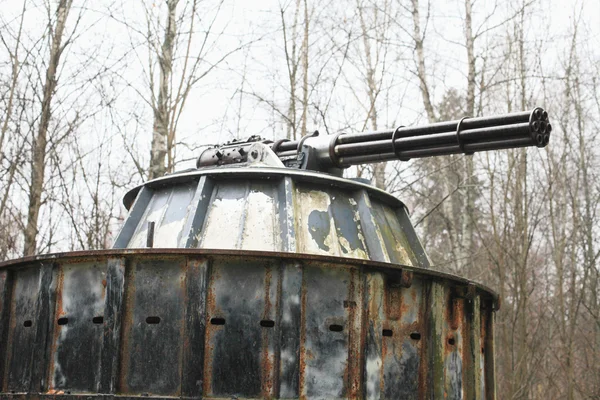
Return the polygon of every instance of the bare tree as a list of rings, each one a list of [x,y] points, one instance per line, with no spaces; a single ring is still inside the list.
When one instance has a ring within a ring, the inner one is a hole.
[[[0,259],[5,259],[10,254],[17,254],[17,247],[18,227],[8,222],[11,218],[7,214],[7,208],[10,207],[9,200],[18,170],[24,157],[24,150],[23,136],[14,131],[9,128],[17,126],[14,122],[23,111],[23,102],[18,99],[19,82],[22,66],[22,61],[20,52],[25,18],[25,2],[20,15],[17,31],[13,33],[6,28],[0,31],[0,39],[9,57],[10,73],[4,86],[6,92],[1,96],[3,100],[2,109],[2,117],[0,128],[0,165],[6,166],[6,170],[0,176],[0,182],[2,182],[2,190],[0,204],[0,249]],[[14,146],[9,146],[5,143],[9,140]],[[14,41],[14,45],[10,44],[11,36]],[[7,138],[8,133],[12,134]]]
[[[281,37],[276,39],[276,43],[281,43],[284,63],[285,63],[284,73],[285,77],[281,84],[277,83],[279,74],[277,64],[273,65],[274,69],[268,71],[276,85],[275,91],[282,90],[285,94],[285,103],[272,99],[273,95],[267,95],[258,89],[249,93],[260,104],[264,105],[276,115],[276,119],[283,121],[287,139],[295,140],[307,134],[308,127],[310,84],[316,84],[309,81],[309,57],[311,44],[310,40],[312,29],[314,7],[309,6],[309,0],[295,0],[278,3],[278,18],[281,24],[276,31],[281,32]]]
[[[215,3],[199,0],[168,0],[164,2],[164,16],[160,12],[163,8],[149,3],[143,3],[146,29],[138,29],[133,22],[123,20],[133,36],[141,36],[148,53],[147,63],[145,70],[147,89],[139,89],[138,93],[150,107],[152,112],[152,137],[148,175],[150,179],[158,177],[174,170],[176,161],[176,136],[180,120],[189,96],[194,87],[227,59],[231,55],[247,44],[241,44],[222,51],[216,51],[217,44],[223,33],[225,28],[217,29],[219,17],[225,0],[219,0]],[[136,42],[131,41],[132,48],[137,48]],[[137,83],[129,82],[129,86],[136,87]]]
[[[283,36],[283,44],[289,84],[289,101],[286,119],[287,123],[287,138],[294,140],[306,134],[306,124],[308,113],[308,73],[310,18],[307,0],[296,0],[294,4],[292,25],[289,28],[286,19],[286,10],[287,6],[280,4],[281,23]],[[299,81],[298,76],[299,68],[302,75],[302,84],[300,87],[302,94],[300,101],[301,105],[300,117],[301,123],[298,127],[297,94]],[[303,12],[303,21],[298,20],[302,10]],[[300,43],[300,49],[297,48]]]
[[[353,17],[359,22],[358,34],[349,33],[347,36],[352,44],[353,52],[349,57],[349,62],[357,71],[363,91],[359,91],[353,82],[350,82],[349,73],[345,74],[348,86],[356,102],[364,112],[364,116],[362,120],[360,130],[363,131],[368,128],[375,130],[379,129],[380,119],[378,114],[382,95],[390,81],[392,75],[388,68],[392,58],[390,40],[392,22],[394,17],[394,12],[391,1],[385,0],[378,3],[361,0],[356,0],[355,14]],[[376,187],[385,188],[385,173],[386,163],[378,163],[371,166],[373,170],[373,180]]]
[[[411,0],[411,7],[408,11],[411,13],[413,25],[413,39],[416,56],[416,73],[419,83],[419,87],[424,107],[429,121],[432,122],[436,121],[436,117],[430,89],[428,82],[428,75],[426,67],[424,45],[426,30],[421,28],[421,17],[419,0]],[[430,0],[428,3],[428,11],[425,20],[425,25],[427,26],[429,19]]]
[[[31,163],[31,178],[29,188],[29,202],[27,216],[27,223],[24,234],[24,255],[34,255],[36,251],[38,229],[38,220],[40,211],[43,187],[45,178],[46,156],[50,121],[52,117],[52,103],[58,81],[58,69],[63,52],[68,42],[62,43],[68,16],[72,5],[72,0],[60,0],[55,11],[55,19],[49,21],[49,35],[50,41],[48,65],[46,69],[45,80],[42,91],[41,108],[37,133],[33,141]]]

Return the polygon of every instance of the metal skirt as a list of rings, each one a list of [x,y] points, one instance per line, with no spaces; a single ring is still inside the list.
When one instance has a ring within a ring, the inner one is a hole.
[[[124,398],[146,396],[153,398],[412,399],[494,399],[493,324],[498,297],[488,289],[467,280],[431,270],[374,261],[316,255],[250,251],[195,249],[131,249],[66,253],[14,260],[0,264],[0,373],[2,398]]]

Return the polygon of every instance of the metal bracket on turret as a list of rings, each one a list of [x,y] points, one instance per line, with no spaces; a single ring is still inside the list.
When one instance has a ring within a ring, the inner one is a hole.
[[[284,165],[277,155],[272,151],[271,147],[265,144],[260,142],[255,142],[248,150],[247,161],[249,166],[257,166],[280,167],[284,167]]]

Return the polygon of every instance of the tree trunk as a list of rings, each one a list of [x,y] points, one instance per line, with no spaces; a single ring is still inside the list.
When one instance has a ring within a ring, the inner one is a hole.
[[[417,58],[417,76],[419,80],[419,87],[421,92],[423,103],[429,122],[435,122],[436,118],[427,80],[427,76],[425,63],[424,46],[423,47],[424,39],[421,32],[420,21],[419,0],[412,0],[413,37]]]
[[[302,115],[301,136],[306,135],[307,131],[308,98],[308,77],[309,67],[308,63],[309,57],[309,16],[307,0],[304,0],[304,32],[302,50],[302,67],[303,71],[302,98]]]
[[[364,10],[360,3],[357,0],[357,7],[359,14],[363,40],[366,69],[366,81],[369,100],[369,107],[367,115],[367,120],[370,120],[372,130],[378,130],[378,119],[376,103],[379,92],[375,74],[376,74],[376,66],[372,61],[370,37],[365,21],[364,14]],[[377,163],[372,164],[373,172],[373,182],[376,187],[381,189],[385,189],[385,167],[386,163]]]
[[[288,35],[285,13],[285,9],[281,9],[282,28],[283,38],[289,85],[289,102],[287,111],[286,138],[292,140],[297,140],[297,122],[296,99],[297,72],[299,64],[296,56],[297,50],[296,38],[298,26],[298,22],[301,0],[296,0],[295,6],[294,17],[292,28],[292,40],[291,53],[288,47]]]
[[[27,223],[24,238],[24,255],[28,256],[36,253],[39,214],[42,202],[41,200],[44,183],[44,178],[49,125],[52,114],[51,106],[57,83],[57,72],[63,48],[61,44],[67,18],[72,4],[72,0],[61,0],[58,5],[56,13],[56,24],[53,32],[46,77],[43,89],[42,105],[38,129],[32,145],[31,170],[31,178],[29,190],[29,202],[27,216]]]
[[[161,53],[158,55],[160,72],[158,101],[153,106],[154,119],[153,128],[153,136],[151,146],[151,155],[149,173],[149,180],[163,176],[167,171],[165,161],[168,151],[167,144],[169,132],[171,89],[170,85],[171,81],[173,60],[173,52],[177,28],[176,15],[176,8],[179,0],[169,0],[166,2],[168,10],[167,24],[163,43],[161,49]]]
[[[474,201],[475,195],[473,173],[474,175],[473,156],[464,156],[462,184],[462,200],[459,214],[461,230],[459,250],[459,263],[461,272],[470,272],[473,268],[473,239],[474,229],[473,214],[475,207]],[[476,88],[475,72],[476,62],[474,52],[474,36],[472,30],[472,5],[471,0],[465,0],[465,38],[467,53],[467,79],[466,116],[474,116],[475,102],[475,86]]]

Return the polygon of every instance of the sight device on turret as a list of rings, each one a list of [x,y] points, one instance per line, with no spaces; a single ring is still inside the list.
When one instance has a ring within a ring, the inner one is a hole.
[[[529,146],[546,147],[552,129],[545,110],[537,108],[530,112],[444,122],[385,131],[320,135],[316,132],[297,141],[269,141],[256,137],[207,149],[198,158],[197,169],[180,172],[144,183],[128,192],[123,199],[129,214],[111,250],[73,252],[24,258],[0,263],[0,397],[10,399],[144,398],[329,399],[495,399],[494,316],[499,306],[498,296],[488,288],[470,280],[434,270],[412,226],[405,205],[395,197],[364,182],[341,178],[341,171],[350,165]]]

